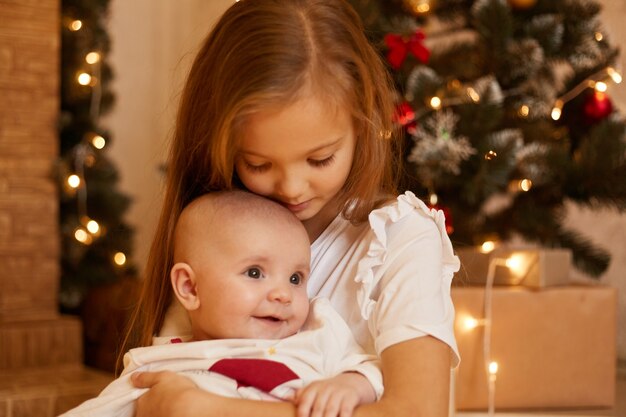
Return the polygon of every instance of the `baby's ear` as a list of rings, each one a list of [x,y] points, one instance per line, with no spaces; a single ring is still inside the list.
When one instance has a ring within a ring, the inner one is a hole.
[[[187,263],[176,263],[172,268],[170,276],[173,289],[177,298],[186,310],[191,311],[199,308],[200,304],[196,289],[196,277],[192,268]]]

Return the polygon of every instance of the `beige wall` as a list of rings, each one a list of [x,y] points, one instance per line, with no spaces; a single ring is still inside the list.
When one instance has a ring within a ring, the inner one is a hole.
[[[121,173],[121,188],[133,198],[133,204],[127,219],[136,229],[136,262],[142,267],[145,261],[154,229],[159,215],[163,174],[160,169],[165,160],[166,142],[170,136],[175,113],[178,94],[197,47],[215,20],[235,0],[112,0],[109,27],[113,45],[110,61],[115,72],[114,89],[118,98],[113,113],[103,122],[112,129],[113,144],[109,150]]]
[[[137,229],[136,241],[137,253],[135,258],[140,265],[144,263],[160,207],[162,178],[159,167],[164,161],[165,142],[170,135],[179,90],[196,48],[214,21],[234,0],[113,0],[110,27],[113,43],[111,62],[116,73],[114,88],[118,99],[114,112],[108,119],[115,141],[109,150],[121,172],[122,188],[134,198],[134,204],[127,218]],[[567,222],[611,250],[613,261],[602,282],[620,288],[620,330],[618,347],[621,357],[626,359],[626,255],[626,216],[609,211],[595,212],[572,207]],[[602,17],[613,42],[619,45],[626,45],[626,26],[621,23],[626,17],[626,2],[603,0],[606,5]],[[626,90],[625,83],[618,87],[612,87],[610,93],[617,105],[626,111]]]

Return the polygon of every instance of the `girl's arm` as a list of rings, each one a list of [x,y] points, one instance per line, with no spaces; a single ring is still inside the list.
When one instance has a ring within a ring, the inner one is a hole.
[[[451,354],[448,345],[430,336],[424,336],[393,345],[383,351],[381,357],[381,364],[384,377],[385,391],[380,401],[358,407],[353,413],[353,417],[419,417],[423,416],[443,417],[448,415]],[[199,390],[192,382],[184,377],[168,372],[157,373],[143,373],[133,377],[133,383],[138,387],[151,388],[149,392],[139,398],[136,417],[196,416],[209,417],[221,416],[226,417],[296,417],[296,407],[290,402],[262,402],[222,397]]]

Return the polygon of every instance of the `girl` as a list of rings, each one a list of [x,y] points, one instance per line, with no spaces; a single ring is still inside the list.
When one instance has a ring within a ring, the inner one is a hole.
[[[358,16],[344,0],[241,0],[227,10],[208,37],[193,64],[183,93],[170,155],[165,202],[147,266],[144,288],[133,326],[139,345],[149,345],[154,335],[166,336],[169,323],[179,323],[170,307],[173,298],[167,277],[173,262],[172,245],[174,227],[183,208],[196,197],[209,191],[243,188],[283,204],[303,222],[311,242],[312,260],[307,295],[327,297],[351,328],[358,343],[380,357],[385,387],[381,401],[356,408],[353,416],[443,416],[447,414],[450,367],[459,362],[453,330],[454,311],[450,297],[450,282],[459,265],[445,231],[442,213],[431,211],[411,193],[396,196],[394,168],[401,156],[392,123],[394,105],[392,83],[379,56],[367,40]],[[137,387],[151,388],[138,402],[138,416],[280,416],[309,415],[312,398],[332,398],[332,393],[313,383],[306,391],[310,397],[298,398],[298,407],[290,403],[266,403],[221,397],[198,390],[190,381],[169,372],[138,374],[133,380]]]

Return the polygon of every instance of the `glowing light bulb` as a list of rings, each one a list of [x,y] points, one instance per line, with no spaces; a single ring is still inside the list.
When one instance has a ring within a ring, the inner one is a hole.
[[[529,179],[523,179],[519,181],[518,186],[519,190],[526,192],[528,192],[532,187],[532,181]]]
[[[490,375],[496,375],[499,367],[497,362],[495,361],[491,361],[488,366],[488,370]]]
[[[481,246],[481,252],[484,253],[488,253],[492,252],[495,248],[496,245],[494,241],[485,241]]]
[[[76,19],[71,22],[70,21],[69,28],[72,31],[78,31],[82,28],[83,24],[81,20]]]
[[[429,102],[430,105],[433,109],[437,109],[441,108],[442,102],[440,98],[436,96],[434,97],[432,97]]]
[[[497,158],[497,153],[495,151],[491,150],[487,152],[484,157],[487,160],[493,160],[496,156]]]
[[[87,222],[86,227],[88,231],[92,234],[96,234],[100,231],[100,227],[98,223],[94,220],[91,220]]]
[[[95,135],[92,139],[91,141],[93,146],[97,149],[99,149],[99,150],[104,148],[106,144],[106,140],[103,137],[99,135]]]
[[[465,330],[470,331],[476,328],[481,323],[476,318],[469,316],[468,316],[463,319],[462,323],[463,327]]]
[[[514,254],[505,260],[505,264],[508,269],[514,274],[518,276],[523,276],[526,271],[526,268],[528,261],[522,254]]]
[[[77,80],[80,85],[86,86],[90,84],[92,80],[92,76],[87,73],[83,72],[84,73],[80,73],[77,77]]]
[[[79,242],[84,244],[87,245],[91,244],[93,240],[91,236],[84,228],[80,227],[76,229],[75,228],[74,235],[75,239]]]
[[[596,82],[594,87],[596,91],[601,92],[606,92],[608,88],[607,84],[601,81],[597,81],[599,82]]]
[[[437,194],[433,193],[429,195],[429,202],[431,206],[433,206],[437,205],[438,201],[438,197]]]
[[[480,101],[480,96],[476,90],[474,88],[470,87],[467,89],[467,93],[471,100],[476,103]]]
[[[620,84],[622,81],[622,76],[614,69],[610,67],[607,70],[608,75],[609,75],[616,84]]]
[[[72,188],[77,188],[80,186],[81,182],[81,180],[79,176],[75,174],[73,174],[69,176],[67,180],[68,185]]]
[[[86,55],[85,60],[88,64],[94,64],[100,61],[100,54],[96,52],[91,52]]]
[[[518,111],[518,115],[524,118],[528,117],[529,115],[530,109],[528,105],[522,105],[519,109]]]
[[[603,40],[603,38],[604,38],[602,33],[600,32],[595,32],[594,36],[596,40],[597,41],[599,42]]]
[[[113,259],[116,265],[121,266],[123,266],[126,262],[126,255],[122,252],[116,252]]]
[[[556,121],[560,119],[562,112],[563,103],[561,100],[557,100],[552,110],[551,115],[552,119]]]

